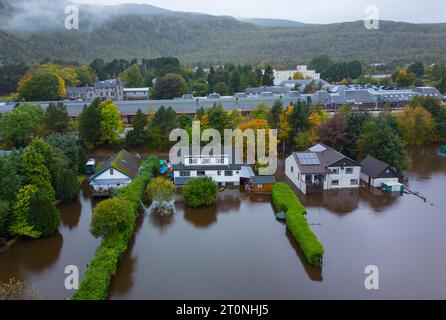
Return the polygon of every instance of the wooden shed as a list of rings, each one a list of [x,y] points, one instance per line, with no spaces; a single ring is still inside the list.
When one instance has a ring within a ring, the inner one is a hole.
[[[273,187],[275,186],[276,182],[274,176],[254,176],[250,178],[250,186],[249,184],[250,190],[254,193],[270,193]]]

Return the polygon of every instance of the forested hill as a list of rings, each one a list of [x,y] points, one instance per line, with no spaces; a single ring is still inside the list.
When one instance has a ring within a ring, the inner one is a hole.
[[[411,62],[417,60],[428,62],[446,61],[446,26],[441,24],[416,24],[389,22],[382,21],[379,30],[366,30],[362,21],[346,23],[300,27],[268,27],[243,22],[231,17],[221,17],[189,13],[181,13],[143,6],[138,10],[128,5],[126,10],[113,10],[108,7],[108,15],[102,15],[102,21],[91,6],[89,11],[81,11],[81,19],[80,30],[64,30],[63,25],[63,14],[52,20],[45,19],[44,24],[38,24],[41,19],[31,22],[23,21],[23,29],[17,20],[10,28],[3,22],[0,26],[0,59],[8,62],[22,60],[28,62],[39,61],[47,57],[67,61],[89,62],[95,58],[112,59],[116,57],[130,59],[135,57],[148,58],[163,56],[176,56],[183,62],[189,64],[200,62],[207,63],[226,62],[259,64],[265,62],[278,66],[290,67],[298,63],[305,63],[317,54],[325,53],[334,59],[345,60],[357,59],[366,62],[389,62],[394,61]],[[44,28],[49,21],[54,21],[50,28]]]

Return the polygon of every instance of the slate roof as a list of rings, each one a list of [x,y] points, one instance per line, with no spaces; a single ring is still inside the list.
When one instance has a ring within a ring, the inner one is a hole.
[[[389,168],[393,171],[388,164],[370,155],[368,155],[361,163],[362,168],[361,171],[370,177],[375,178],[379,177],[380,174],[385,170]]]
[[[347,157],[341,153],[323,144],[317,144],[307,150],[304,152],[294,152],[293,154],[296,162],[299,167],[299,171],[303,174],[322,174],[331,173],[327,168],[331,166],[344,159],[347,159],[352,162],[356,163],[355,161]],[[316,154],[320,162],[320,165],[302,165],[299,160],[298,155],[303,153],[307,153],[310,152]],[[359,162],[356,166],[360,166]]]
[[[110,80],[98,81],[96,82],[95,87],[96,88],[115,88],[119,86],[121,86],[122,88],[123,84],[122,81],[119,79],[108,79]]]
[[[126,175],[130,178],[135,178],[139,171],[142,159],[130,153],[125,150],[121,150],[121,151],[113,156],[107,160],[91,178],[90,180],[93,180],[106,171],[112,168],[116,170],[121,172]]]

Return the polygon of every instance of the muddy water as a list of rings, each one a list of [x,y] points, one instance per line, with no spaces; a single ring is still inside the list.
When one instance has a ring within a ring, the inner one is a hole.
[[[0,255],[0,281],[6,281],[13,277],[26,281],[40,297],[51,299],[65,299],[71,297],[73,292],[65,289],[64,281],[66,276],[64,272],[67,265],[77,265],[81,276],[84,273],[88,262],[94,255],[99,242],[90,235],[89,228],[91,219],[92,205],[88,191],[88,185],[84,184],[78,201],[71,204],[58,206],[62,216],[62,220],[58,234],[45,239],[35,240],[21,240],[11,248],[10,252]]]
[[[284,225],[275,220],[269,196],[252,196],[234,191],[222,193],[215,207],[198,210],[187,209],[178,196],[175,215],[167,220],[152,213],[140,219],[136,236],[122,262],[111,287],[110,295],[111,299],[299,299],[316,298],[338,299],[349,298],[370,299],[419,298],[446,298],[446,190],[446,159],[437,156],[435,147],[424,147],[411,150],[413,166],[408,175],[408,187],[427,196],[428,203],[413,195],[387,194],[374,189],[346,190],[307,197],[298,194],[308,210],[308,219],[317,235],[325,245],[324,265],[322,269],[313,268],[306,263],[301,252]],[[380,272],[380,290],[370,292],[364,288],[365,268],[369,265],[376,265]]]
[[[139,218],[137,231],[113,281],[110,292],[110,299],[286,299],[329,298],[389,299],[398,298],[446,299],[446,159],[437,156],[435,146],[412,149],[413,168],[408,173],[410,189],[421,193],[427,197],[427,203],[413,195],[390,195],[373,189],[347,190],[308,197],[298,194],[308,210],[308,219],[313,229],[324,244],[326,252],[322,269],[310,267],[305,261],[300,250],[281,222],[276,222],[270,196],[252,196],[234,190],[221,193],[216,206],[201,210],[193,210],[184,207],[181,197],[177,198],[175,215],[165,220],[154,214]],[[92,204],[85,189],[77,203],[60,207],[63,221],[58,235],[47,239],[32,241],[21,241],[6,254],[0,256],[0,281],[14,276],[26,280],[40,293],[52,299],[65,299],[73,294],[64,288],[64,270],[66,265],[78,265],[82,275],[88,261],[92,258],[99,242],[88,233]],[[364,289],[364,270],[367,265],[377,265],[380,272],[380,291],[368,291]]]

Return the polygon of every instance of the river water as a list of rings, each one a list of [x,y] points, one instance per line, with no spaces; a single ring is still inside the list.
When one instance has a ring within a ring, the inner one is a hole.
[[[197,210],[185,208],[181,196],[177,196],[175,215],[165,219],[152,212],[139,218],[136,234],[121,262],[110,289],[110,299],[392,299],[446,299],[446,197],[446,159],[436,155],[436,147],[418,147],[410,150],[413,165],[408,174],[408,188],[427,197],[427,202],[413,195],[387,194],[374,189],[344,190],[309,196],[297,195],[308,209],[308,221],[325,247],[324,264],[321,269],[312,267],[307,264],[299,248],[283,224],[275,220],[271,197],[267,195],[255,196],[233,190],[221,193],[215,207]],[[19,242],[9,253],[0,256],[0,281],[14,276],[27,280],[32,286],[52,299],[63,299],[73,294],[64,288],[64,267],[69,264],[78,265],[82,274],[87,262],[92,258],[99,242],[88,233],[92,205],[85,191],[77,204],[62,207],[63,221],[59,235],[44,240]],[[379,290],[369,291],[364,288],[365,269],[369,264],[379,267]]]

